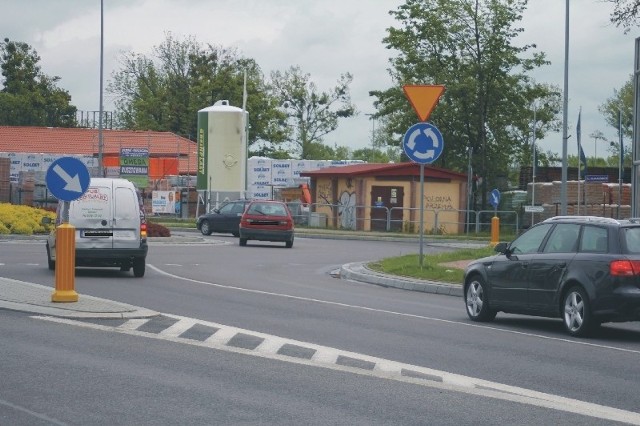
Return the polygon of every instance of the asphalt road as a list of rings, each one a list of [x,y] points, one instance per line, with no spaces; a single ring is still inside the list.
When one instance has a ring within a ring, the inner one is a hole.
[[[253,244],[240,248],[233,237],[213,235],[207,245],[152,245],[146,275],[142,280],[114,270],[79,270],[76,279],[77,292],[141,306],[165,313],[203,320],[392,361],[544,393],[555,403],[563,403],[560,397],[636,412],[640,401],[639,373],[640,327],[636,323],[604,326],[600,334],[588,341],[566,337],[559,320],[501,315],[488,327],[468,322],[461,298],[405,291],[334,279],[329,273],[343,263],[369,260],[419,251],[414,243],[297,239],[293,250],[274,244]],[[301,399],[319,393],[327,418],[318,417],[319,423],[360,424],[424,424],[425,400],[429,417],[437,424],[495,423],[512,424],[603,424],[599,416],[584,418],[558,408],[532,413],[533,407],[483,395],[470,397],[460,390],[451,392],[388,380],[327,369],[316,369],[257,356],[232,354],[202,349],[130,335],[83,329],[89,354],[102,353],[109,360],[113,355],[98,343],[107,338],[118,362],[135,364],[139,354],[123,350],[128,344],[149,349],[149,367],[162,374],[167,364],[193,363],[207,378],[210,373],[200,361],[188,357],[231,358],[230,363],[248,364],[247,371],[258,372],[260,384],[272,382],[278,396],[288,373],[299,379],[291,384]],[[52,286],[54,276],[46,268],[43,245],[17,241],[2,246],[0,274],[4,276]],[[1,336],[11,335],[16,341],[2,348],[26,345],[23,351],[4,350],[7,359],[38,351],[38,333],[60,336],[62,341],[74,348],[73,336],[77,327],[16,319],[4,322]],[[229,370],[225,386],[251,396],[265,389],[250,380],[231,385],[234,370]],[[36,335],[30,342],[19,333],[10,331],[23,327]],[[285,402],[272,395],[275,412],[282,414]],[[600,410],[591,405],[564,403],[567,408]],[[346,410],[356,413],[342,421],[330,416]],[[345,405],[342,409],[329,393],[333,386]],[[301,412],[287,424],[305,418],[313,423],[315,418]],[[379,412],[379,405],[389,409],[390,416]],[[181,369],[177,377],[190,378]],[[48,351],[52,348],[44,345],[39,350]],[[267,423],[279,423],[269,416]],[[202,396],[212,391],[205,387]]]

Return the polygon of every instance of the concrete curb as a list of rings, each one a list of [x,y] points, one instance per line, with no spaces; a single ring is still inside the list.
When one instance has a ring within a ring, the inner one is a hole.
[[[462,286],[454,284],[432,281],[421,280],[388,275],[376,272],[366,267],[366,263],[362,262],[344,264],[340,269],[340,278],[387,287],[397,288],[407,290],[461,297],[463,296]]]

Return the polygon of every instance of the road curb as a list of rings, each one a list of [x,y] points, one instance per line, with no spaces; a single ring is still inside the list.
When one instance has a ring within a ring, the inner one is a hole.
[[[343,265],[340,269],[340,278],[355,281],[389,287],[435,294],[440,294],[459,297],[463,296],[462,286],[454,284],[434,281],[419,280],[383,274],[372,270],[367,267],[365,262],[356,262]]]

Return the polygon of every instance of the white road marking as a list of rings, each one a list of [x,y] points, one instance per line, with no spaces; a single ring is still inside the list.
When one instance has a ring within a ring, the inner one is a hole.
[[[171,337],[177,337],[189,329],[198,322],[193,319],[189,319],[185,318],[184,320],[179,321],[167,328],[160,332],[161,335]]]
[[[381,313],[398,316],[414,318],[437,322],[484,329],[494,331],[560,342],[577,345],[586,346],[640,355],[640,350],[630,349],[563,338],[547,336],[513,330],[508,330],[486,325],[444,319],[426,316],[373,308],[364,306],[304,297],[285,294],[225,285],[188,278],[173,274],[162,270],[152,265],[148,264],[147,266],[159,273],[177,279],[193,283],[226,289],[271,296],[335,306]]]
[[[119,328],[126,331],[127,330],[136,330],[143,325],[150,321],[150,319],[146,318],[142,318],[140,319],[132,319],[119,326]]]
[[[66,426],[67,424],[47,416],[33,411],[21,406],[12,403],[5,400],[0,400],[0,405],[3,405],[17,411],[19,411],[28,415],[44,421],[44,422],[60,426]]]
[[[219,330],[211,337],[220,334],[219,340],[210,338],[203,342],[197,340],[175,337],[169,333],[165,335],[137,331],[141,321],[129,319],[135,326],[112,327],[71,319],[42,316],[34,316],[33,318],[52,322],[133,335],[185,344],[304,365],[415,384],[420,386],[509,401],[602,419],[640,425],[640,413],[615,408],[513,386],[413,365],[400,363],[393,361],[304,342],[284,338],[195,319],[164,314],[185,322],[192,326],[194,322]],[[227,346],[218,342],[226,343],[239,332],[274,341],[264,346],[265,351],[260,351],[261,345],[254,350]],[[310,360],[282,355],[273,352],[275,340],[315,350],[321,355],[315,356]],[[343,356],[369,362],[375,363],[376,367],[370,370],[335,364],[338,356]],[[403,369],[425,376],[424,379],[400,375]],[[441,378],[443,382],[427,379],[430,377]]]

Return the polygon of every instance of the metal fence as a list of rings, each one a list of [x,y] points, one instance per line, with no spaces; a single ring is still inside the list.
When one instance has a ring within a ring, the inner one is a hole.
[[[291,211],[297,224],[302,223],[310,227],[411,233],[418,233],[420,229],[420,208],[409,208],[355,205],[347,206],[340,204],[313,203],[306,207],[302,206]],[[480,211],[456,209],[424,209],[424,232],[431,234],[462,234],[490,232],[492,217],[496,216],[500,217],[500,228],[510,233],[518,234],[520,227],[520,214],[516,211],[504,211],[484,210]]]

